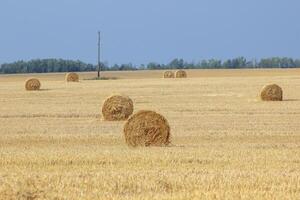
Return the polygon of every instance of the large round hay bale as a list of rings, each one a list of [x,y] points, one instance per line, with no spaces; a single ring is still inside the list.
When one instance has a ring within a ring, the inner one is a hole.
[[[115,95],[111,96],[105,100],[102,106],[102,112],[104,120],[111,121],[120,121],[128,119],[128,117],[133,113],[134,105],[133,107],[133,102],[129,97],[120,95]]]
[[[167,120],[161,115],[155,112],[151,111],[140,111],[135,114],[131,116],[125,124],[124,129],[124,133],[126,142],[129,146],[134,147],[143,146],[141,147],[156,146],[165,146],[170,144],[170,127]]]
[[[175,77],[178,78],[187,78],[187,74],[186,71],[182,70],[178,70],[177,72],[176,70]]]
[[[163,77],[166,78],[174,78],[175,76],[174,72],[172,71],[165,71]]]
[[[272,85],[268,85],[264,86],[262,90],[260,95],[261,99],[261,100],[266,101],[282,101],[283,97],[283,93],[282,88],[275,84],[270,84]]]
[[[41,85],[40,81],[38,79],[34,78],[31,78],[27,80],[25,84],[25,89],[29,91],[38,90],[40,89]]]
[[[71,72],[72,73],[67,73],[65,78],[67,82],[79,82],[79,77],[77,73]]]

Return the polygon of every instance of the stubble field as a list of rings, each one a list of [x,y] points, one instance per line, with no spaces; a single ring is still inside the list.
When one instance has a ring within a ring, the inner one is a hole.
[[[189,70],[187,79],[161,79],[163,71],[125,72],[105,72],[104,77],[112,77],[116,79],[99,81],[84,80],[96,74],[82,73],[80,83],[64,83],[64,74],[18,75],[0,76],[0,199],[175,199],[300,199],[300,70]],[[156,111],[167,118],[171,127],[172,146],[163,148],[141,148],[133,149],[126,146],[123,135],[123,122],[106,122],[101,119],[101,106],[106,97],[120,93],[130,96],[134,102],[135,111],[148,109]],[[284,102],[261,102],[257,97],[262,86],[269,83],[276,83],[282,87],[284,92]],[[35,92],[24,91],[24,82],[28,76],[38,77],[42,84],[42,90]]]

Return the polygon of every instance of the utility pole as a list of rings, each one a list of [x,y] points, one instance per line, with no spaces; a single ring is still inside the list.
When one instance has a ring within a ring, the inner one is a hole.
[[[98,76],[97,76],[99,80],[100,78],[101,64],[101,59],[100,55],[101,45],[100,40],[101,38],[100,31],[98,31]]]

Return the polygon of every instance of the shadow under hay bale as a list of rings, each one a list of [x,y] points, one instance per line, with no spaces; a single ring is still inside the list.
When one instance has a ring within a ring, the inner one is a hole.
[[[134,105],[133,107],[133,102],[129,97],[120,95],[113,95],[105,100],[102,106],[102,112],[104,120],[109,121],[120,121],[127,120],[129,116],[133,113]]]
[[[39,80],[35,78],[31,78],[27,80],[25,84],[25,89],[28,91],[40,90],[41,84]]]
[[[175,77],[178,78],[187,78],[187,74],[186,71],[182,70],[178,70],[177,72],[176,70]]]
[[[124,132],[125,140],[128,146],[135,147],[162,146],[166,146],[170,144],[170,127],[168,121],[161,115],[155,112],[151,111],[140,111],[135,114],[131,116],[125,124],[124,128]]]
[[[174,72],[172,71],[165,71],[163,75],[163,78],[174,78],[175,76]]]
[[[282,101],[283,99],[283,92],[282,88],[275,84],[270,84],[272,85],[268,85],[264,86],[262,90],[261,91],[260,96],[261,100],[266,101]]]
[[[72,73],[67,73],[65,77],[66,82],[79,82],[79,77],[77,73],[71,72]]]

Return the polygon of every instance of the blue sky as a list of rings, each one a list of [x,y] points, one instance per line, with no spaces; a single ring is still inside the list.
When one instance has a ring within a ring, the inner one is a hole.
[[[38,58],[54,58],[77,59],[87,62],[96,63],[97,57],[97,31],[102,30],[102,59],[110,64],[131,62],[135,64],[146,63],[152,61],[166,63],[175,58],[182,58],[189,61],[198,61],[202,59],[216,58],[223,59],[244,56],[249,59],[276,56],[286,56],[300,59],[300,0],[146,0],[22,0],[0,0],[0,63]]]

